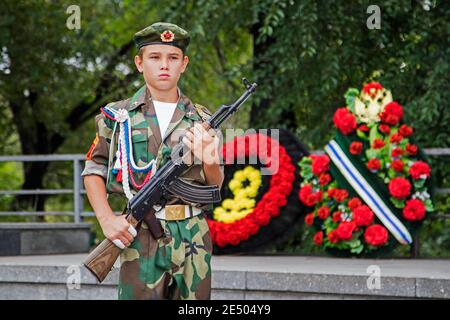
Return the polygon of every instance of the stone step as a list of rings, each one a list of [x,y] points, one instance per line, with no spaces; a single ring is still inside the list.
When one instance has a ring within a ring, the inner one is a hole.
[[[232,300],[259,299],[407,299],[421,298],[450,299],[450,260],[406,260],[345,259],[320,257],[278,256],[214,256],[212,260],[213,275],[212,280],[212,298]],[[71,299],[117,299],[118,263],[102,284],[98,284],[95,278],[81,264],[86,255],[82,254],[66,255],[0,257],[0,299],[56,299],[60,300]]]
[[[90,233],[91,224],[87,223],[0,223],[0,256],[29,255],[63,254],[84,253],[88,252],[90,247]]]

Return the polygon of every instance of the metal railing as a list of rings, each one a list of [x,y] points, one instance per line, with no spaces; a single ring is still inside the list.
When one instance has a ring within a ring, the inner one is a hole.
[[[67,154],[63,155],[37,155],[15,156],[0,156],[0,162],[33,162],[40,161],[44,162],[65,161],[73,161],[73,189],[46,189],[24,190],[0,190],[0,195],[52,195],[73,194],[73,211],[58,211],[54,212],[50,211],[0,211],[0,216],[11,216],[9,215],[30,216],[57,215],[74,215],[74,223],[81,223],[83,216],[94,216],[93,212],[85,212],[83,209],[83,196],[86,192],[83,187],[81,176],[82,167],[81,162],[85,162],[85,155],[79,154]]]

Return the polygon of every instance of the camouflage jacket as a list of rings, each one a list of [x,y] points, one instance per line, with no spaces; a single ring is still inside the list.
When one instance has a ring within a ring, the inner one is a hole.
[[[196,122],[201,122],[207,120],[211,114],[205,107],[193,104],[189,99],[179,91],[180,97],[164,137],[161,136],[156,113],[149,90],[144,86],[134,94],[132,98],[108,104],[110,108],[119,109],[124,108],[128,110],[131,124],[131,138],[133,146],[133,154],[135,163],[141,167],[156,158],[158,167],[161,163],[179,141],[182,134]],[[98,175],[106,179],[106,189],[108,193],[115,193],[124,195],[122,183],[117,181],[116,176],[113,171],[113,165],[116,160],[117,143],[119,135],[119,126],[114,130],[116,122],[108,118],[102,113],[95,117],[96,127],[96,136],[86,157],[85,167],[81,176],[92,175]],[[206,185],[202,164],[193,164],[181,177],[192,183]],[[133,178],[138,185],[144,181],[146,173],[133,172]],[[179,199],[168,199],[168,203],[183,203]],[[134,195],[137,191],[130,181],[130,189]]]

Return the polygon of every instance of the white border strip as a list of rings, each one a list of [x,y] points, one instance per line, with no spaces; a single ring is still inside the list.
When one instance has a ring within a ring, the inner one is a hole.
[[[354,189],[373,211],[383,224],[401,244],[412,244],[412,238],[408,230],[403,224],[392,212],[361,174],[354,166],[334,139],[325,147],[325,150],[335,164],[348,182],[351,184]]]

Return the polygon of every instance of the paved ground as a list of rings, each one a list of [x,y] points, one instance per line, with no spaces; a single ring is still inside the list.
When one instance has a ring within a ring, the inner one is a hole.
[[[342,275],[367,275],[367,268],[372,265],[379,266],[383,276],[414,278],[431,278],[450,279],[450,260],[438,259],[398,259],[394,260],[374,259],[351,259],[320,257],[282,256],[214,256],[212,260],[213,270],[230,271],[263,272],[292,273],[317,274]],[[73,254],[69,255],[22,256],[6,257],[0,257],[0,265],[19,265],[42,266],[65,266],[81,264],[87,254]]]
[[[274,256],[214,256],[212,261],[213,273],[213,299],[355,299],[439,298],[450,299],[450,260],[421,260],[399,259],[395,260],[349,259],[321,257]],[[73,274],[69,266],[80,266],[87,254],[28,256],[0,257],[0,299],[117,299],[118,268],[113,269],[102,284],[98,284],[95,278],[84,268],[79,268],[81,288],[77,290],[68,289],[67,284]],[[380,288],[368,287],[375,270],[379,274]]]

